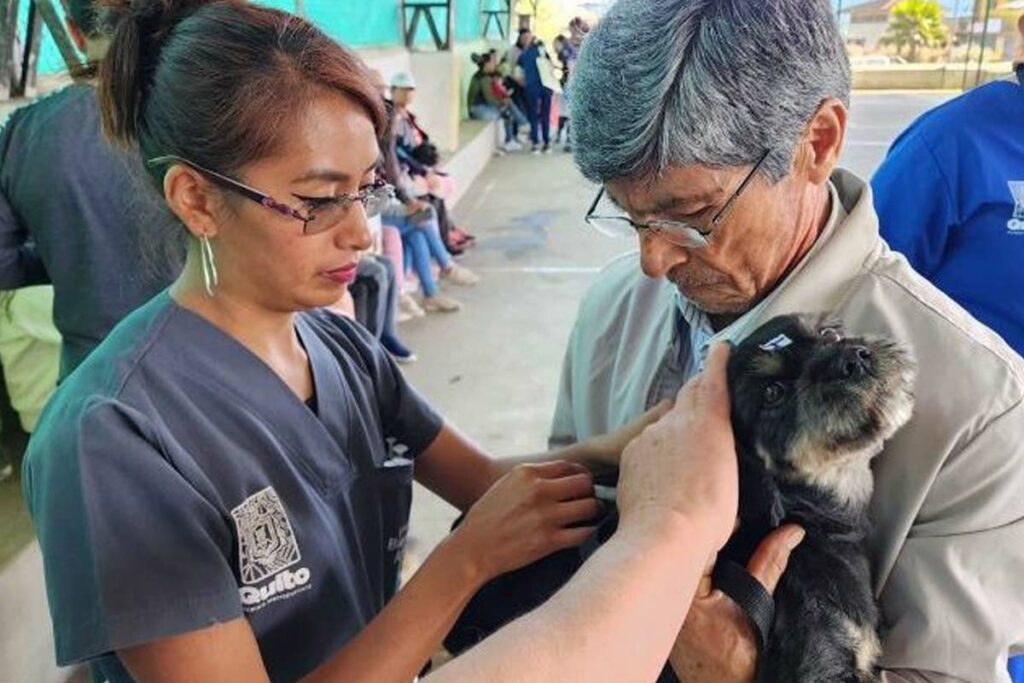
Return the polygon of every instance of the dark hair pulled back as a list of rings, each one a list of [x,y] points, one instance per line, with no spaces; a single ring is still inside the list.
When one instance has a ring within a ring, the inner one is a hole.
[[[226,173],[235,173],[246,165],[272,155],[282,143],[308,103],[328,93],[345,96],[365,110],[380,138],[388,123],[383,104],[362,61],[310,23],[293,15],[238,0],[103,0],[106,11],[103,22],[112,35],[109,50],[100,67],[99,91],[104,131],[113,142],[125,145],[137,144],[144,159],[173,154]],[[156,181],[161,181],[165,169],[150,169]]]

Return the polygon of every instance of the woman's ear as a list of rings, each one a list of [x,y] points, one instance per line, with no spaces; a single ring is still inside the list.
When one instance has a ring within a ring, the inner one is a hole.
[[[217,212],[221,199],[208,182],[196,171],[183,164],[174,164],[164,176],[164,194],[169,207],[194,237],[215,237],[218,231]]]

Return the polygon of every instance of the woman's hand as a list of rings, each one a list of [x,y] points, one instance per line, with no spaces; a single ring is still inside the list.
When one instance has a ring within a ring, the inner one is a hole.
[[[678,394],[675,406],[660,421],[644,430],[640,436],[628,445],[622,459],[617,500],[623,525],[633,517],[679,515],[697,524],[712,545],[708,558],[709,562],[732,534],[738,510],[738,466],[732,429],[726,371],[729,354],[729,346],[717,345],[709,356],[706,371],[686,385]]]
[[[638,437],[649,426],[654,424],[667,414],[672,407],[672,403],[666,400],[661,402],[626,426],[615,432],[587,440],[579,445],[583,450],[582,458],[587,462],[599,466],[618,467],[623,453],[629,443]]]
[[[594,494],[592,477],[583,465],[559,461],[545,464],[518,466],[503,477],[471,508],[462,524],[453,532],[453,538],[467,553],[481,583],[525,566],[557,551],[579,545],[593,533],[593,528],[577,526],[595,519],[600,511]]]

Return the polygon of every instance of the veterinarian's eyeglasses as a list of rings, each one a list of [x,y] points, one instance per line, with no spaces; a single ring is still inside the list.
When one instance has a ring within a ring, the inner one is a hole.
[[[603,234],[615,237],[631,237],[646,232],[664,239],[674,244],[691,249],[703,249],[709,246],[711,235],[728,216],[738,200],[749,186],[771,153],[770,149],[764,153],[728,200],[712,219],[707,229],[702,229],[690,223],[670,220],[657,220],[644,223],[635,222],[621,211],[607,196],[606,189],[602,186],[585,218],[586,222]]]
[[[222,188],[232,191],[282,215],[302,221],[303,225],[303,235],[312,235],[326,232],[339,225],[346,217],[348,209],[357,202],[363,205],[367,218],[372,218],[381,214],[384,209],[394,196],[394,187],[379,180],[372,186],[355,194],[319,198],[295,196],[308,207],[305,213],[277,200],[262,192],[225,175],[174,155],[151,158],[146,164],[152,166],[182,164],[197,171]]]

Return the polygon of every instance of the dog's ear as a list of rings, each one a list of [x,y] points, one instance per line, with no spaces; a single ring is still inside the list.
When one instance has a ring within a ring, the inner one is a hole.
[[[817,337],[824,328],[831,328],[842,331],[844,327],[842,319],[832,312],[818,312],[816,313],[806,313],[798,316],[799,323],[808,336]]]

